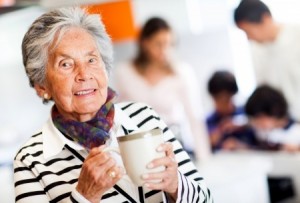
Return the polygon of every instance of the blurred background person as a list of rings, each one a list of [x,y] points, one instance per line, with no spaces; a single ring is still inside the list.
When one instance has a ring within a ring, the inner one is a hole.
[[[280,24],[273,19],[271,12],[267,6],[262,1],[256,0],[242,0],[238,7],[234,10],[234,19],[237,26],[244,31],[251,42],[252,53],[255,72],[257,83],[260,84],[266,83],[282,91],[287,100],[290,107],[290,112],[296,119],[300,119],[300,69],[300,45],[298,41],[300,37],[300,26],[294,25]]]
[[[138,41],[138,52],[136,56],[132,61],[121,64],[116,70],[115,77],[115,81],[116,88],[119,94],[119,101],[125,100],[140,101],[150,104],[163,118],[179,140],[181,140],[185,149],[193,154],[195,149],[198,157],[205,157],[209,153],[209,149],[204,122],[201,122],[201,111],[202,105],[199,98],[199,94],[198,85],[195,76],[191,67],[187,64],[171,58],[172,46],[174,42],[174,37],[170,26],[164,19],[157,17],[153,17],[148,20],[141,29]]]
[[[216,71],[211,77],[208,82],[208,91],[214,101],[215,109],[207,118],[206,121],[207,126],[211,145],[213,152],[222,149],[230,150],[237,149],[245,149],[250,148],[256,144],[255,136],[253,131],[248,125],[247,118],[245,114],[242,106],[236,106],[233,99],[234,95],[238,92],[238,87],[234,75],[228,71]]]
[[[261,85],[255,90],[249,98],[245,106],[245,110],[250,119],[251,124],[256,130],[256,135],[259,141],[259,149],[268,150],[281,150],[289,152],[297,152],[300,148],[300,125],[288,114],[288,105],[286,100],[281,92],[267,85]],[[268,175],[268,181],[269,191],[271,203],[277,203],[295,196],[295,178],[293,174],[287,171],[292,167],[286,166],[284,170],[288,170],[283,173],[279,173],[276,175]],[[294,200],[290,202],[300,202]],[[274,164],[276,168],[276,162]]]
[[[268,149],[280,149],[290,151],[300,151],[300,124],[292,118],[288,112],[288,105],[286,100],[281,92],[267,85],[262,85],[257,88],[252,94],[249,98],[244,109],[249,117],[252,124],[256,130],[258,138],[264,145]]]

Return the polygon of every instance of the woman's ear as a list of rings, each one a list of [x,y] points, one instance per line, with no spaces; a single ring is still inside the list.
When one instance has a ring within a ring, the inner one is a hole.
[[[149,41],[146,39],[145,39],[141,41],[141,46],[143,50],[147,52],[148,51]]]
[[[52,97],[51,96],[48,90],[43,86],[38,84],[35,84],[34,86],[34,90],[35,89],[38,96],[46,100],[48,100]]]

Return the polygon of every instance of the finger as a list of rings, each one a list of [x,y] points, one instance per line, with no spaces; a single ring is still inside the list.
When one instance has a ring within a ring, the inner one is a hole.
[[[104,152],[102,152],[100,153],[95,155],[87,159],[86,159],[84,163],[90,165],[94,167],[97,167],[102,165],[109,161],[109,160],[111,157],[110,155]]]
[[[99,147],[95,147],[91,149],[87,157],[85,158],[87,159],[91,158],[101,153],[106,147],[106,145],[102,145]]]
[[[105,145],[101,145],[103,146],[93,148],[90,152],[86,159],[86,161],[88,161],[93,162],[93,166],[94,164],[95,166],[104,164],[107,160],[108,162],[109,156],[110,158],[110,153],[104,150],[108,147]],[[101,156],[103,157],[98,157]]]
[[[125,171],[124,168],[118,166],[114,166],[108,170],[107,174],[110,178],[114,180],[118,180],[125,174],[124,171]],[[114,174],[113,176],[109,175],[113,173]]]
[[[107,181],[107,188],[111,188],[112,187],[123,177],[124,173],[124,169],[121,167],[112,167],[109,171],[104,180],[103,177],[98,181],[105,182]],[[109,176],[109,172],[112,172],[116,175],[113,177]]]
[[[164,180],[160,182],[145,182],[144,186],[151,190],[162,190],[168,193],[175,193],[177,191],[178,187],[178,183],[177,181],[167,180],[168,181]]]
[[[167,183],[163,181],[161,182],[156,182],[158,183],[151,182],[147,182],[143,185],[146,187],[151,190],[164,190],[166,188],[167,184]]]
[[[124,173],[124,169],[123,169],[120,167],[115,166],[110,169],[109,170],[107,173],[106,180],[108,180],[109,187],[112,187],[114,185],[123,177]],[[115,174],[113,176],[109,175],[111,174]],[[104,179],[100,180],[100,181],[104,181],[102,180]]]
[[[173,150],[173,145],[169,142],[168,142],[161,144],[157,149],[157,151],[162,152],[164,151],[166,154],[166,156],[175,156]]]
[[[164,170],[164,172],[151,173],[143,174],[142,177],[144,180],[162,180],[166,178],[167,178],[168,172],[167,174]]]
[[[107,173],[115,167],[116,167],[116,161],[112,158],[110,157],[108,161],[105,163],[97,167],[97,170],[99,170],[99,172],[106,175]]]
[[[147,167],[148,168],[150,169],[155,168],[160,166],[164,166],[168,168],[171,167],[177,167],[177,163],[175,159],[172,157],[161,157],[163,158],[159,158],[155,159],[148,164]]]
[[[101,154],[99,155],[94,157],[85,162],[82,167],[84,171],[86,171],[91,174],[93,174],[97,177],[99,177],[104,176],[108,169],[116,165],[115,160],[109,156],[107,155]],[[108,158],[104,160],[103,159],[106,155]]]

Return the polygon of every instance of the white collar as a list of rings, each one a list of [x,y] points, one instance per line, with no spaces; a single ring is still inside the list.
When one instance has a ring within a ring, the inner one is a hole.
[[[42,129],[43,141],[43,150],[44,158],[47,159],[60,153],[65,145],[67,145],[76,150],[84,150],[84,148],[80,145],[68,139],[55,127],[51,116],[50,117]]]
[[[42,129],[43,141],[43,150],[44,158],[47,159],[60,153],[65,145],[67,145],[72,148],[78,151],[81,150],[86,150],[82,146],[66,138],[54,125],[51,115],[50,116],[50,117],[43,127]],[[122,111],[118,105],[119,104],[115,104],[115,108],[114,125],[116,125],[117,129],[115,129],[115,133],[111,133],[111,136],[116,135],[114,136],[119,136],[123,135],[122,127],[121,129],[120,127],[121,123],[126,129],[130,129],[135,131],[138,129],[137,127],[129,117]]]

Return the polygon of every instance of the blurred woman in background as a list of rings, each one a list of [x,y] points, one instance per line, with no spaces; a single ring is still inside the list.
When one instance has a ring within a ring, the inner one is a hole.
[[[191,152],[198,149],[197,153],[198,158],[207,156],[209,148],[204,123],[200,121],[201,115],[201,111],[202,106],[199,97],[198,85],[194,73],[189,65],[170,58],[174,39],[171,29],[166,21],[157,17],[155,17],[148,20],[142,28],[139,36],[137,56],[131,62],[122,64],[117,68],[115,76],[116,78],[116,88],[119,93],[119,100],[126,100],[141,101],[150,104],[163,118],[171,129],[182,142],[185,149]],[[198,140],[195,147],[195,139]]]

